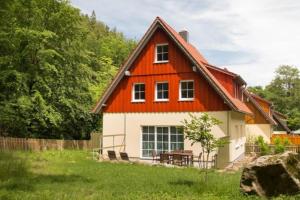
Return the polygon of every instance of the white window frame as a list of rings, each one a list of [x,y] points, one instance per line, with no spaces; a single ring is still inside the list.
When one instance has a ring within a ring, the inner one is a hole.
[[[132,92],[131,96],[132,94],[131,102],[145,102],[146,96],[146,87],[145,83],[141,82],[137,82],[139,83],[135,83],[132,85],[132,89],[131,94]],[[140,84],[144,84],[145,88],[145,92],[144,90],[145,95],[145,99],[135,99],[135,85],[139,85]]]
[[[171,127],[179,127],[175,125],[141,125],[140,128],[140,158],[143,159],[152,159],[152,157],[143,157],[143,127],[145,126],[149,126],[147,127],[153,126],[154,128],[154,150],[157,151],[157,127],[167,127],[168,129],[168,152],[172,151],[171,150]],[[185,139],[183,136],[183,150],[185,150]],[[183,135],[184,137],[184,132]]]
[[[160,44],[156,44],[155,49],[155,58],[154,63],[168,63],[169,61],[169,44],[167,43],[162,43]],[[168,55],[168,60],[164,60],[160,61],[157,60],[157,48],[160,46],[166,46],[167,44],[168,48],[168,53],[167,51]]]
[[[165,102],[169,101],[169,82],[167,81],[163,81],[159,82],[156,82],[155,85],[155,100],[153,101],[158,102]],[[161,83],[167,83],[168,85],[168,98],[166,99],[158,99],[157,96],[157,91],[158,93],[157,89],[157,85],[159,84],[163,84]]]
[[[194,80],[180,80],[179,85],[179,101],[193,101],[195,98],[195,84]],[[184,82],[193,82],[193,98],[184,98],[182,97],[181,88],[181,83],[182,83]]]

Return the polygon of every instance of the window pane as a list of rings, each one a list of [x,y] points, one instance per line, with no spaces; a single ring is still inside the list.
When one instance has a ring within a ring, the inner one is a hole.
[[[154,126],[149,126],[149,133],[154,133]]]
[[[166,151],[168,150],[168,142],[164,143],[163,144],[163,150]]]
[[[143,134],[143,139],[142,137],[143,141],[148,141],[148,134]]]
[[[155,148],[155,143],[153,142],[149,142],[148,145],[149,150],[154,150]]]
[[[183,134],[183,127],[177,127],[177,131],[179,134]]]
[[[188,93],[187,97],[189,98],[193,98],[194,97],[193,90],[189,90]]]
[[[187,89],[187,85],[186,82],[181,82],[181,89],[183,90]]]
[[[142,152],[142,156],[145,157],[149,157],[148,150],[143,150]]]
[[[171,134],[176,133],[176,127],[172,126],[171,129]]]
[[[157,127],[157,133],[162,133],[162,128],[161,127]]]
[[[143,126],[142,128],[143,132],[142,130],[143,133],[148,133],[148,126]]]
[[[167,61],[168,59],[168,53],[164,53],[162,58],[163,58],[164,61]]]
[[[168,90],[168,83],[163,83],[162,86],[163,86],[163,90]]]
[[[163,127],[163,132],[166,134],[168,134],[168,127]]]
[[[186,90],[182,90],[181,93],[181,97],[183,98],[187,98],[187,91]]]
[[[140,99],[145,99],[145,92],[141,92],[140,95]]]
[[[164,134],[163,137],[163,141],[168,141],[168,134]]]
[[[164,46],[157,46],[157,53],[161,53],[163,48],[162,47]]]
[[[171,137],[171,142],[176,142],[177,137],[175,137],[177,136],[172,134]]]
[[[154,141],[155,140],[154,135],[155,134],[149,134],[149,141]]]
[[[143,142],[143,149],[148,149],[148,142]]]
[[[157,98],[160,99],[162,99],[163,98],[162,93],[163,92],[158,92],[157,94]]]
[[[184,141],[184,137],[183,134],[181,134],[177,136],[177,141],[179,142],[183,142]]]
[[[164,45],[163,47],[162,45],[163,52],[168,52],[168,45]]]
[[[162,83],[157,83],[157,90],[160,91],[161,91],[163,86],[162,87]]]
[[[193,82],[191,81],[189,82],[188,83],[188,87],[189,89],[193,89]]]
[[[141,84],[140,87],[140,91],[145,91],[145,84]]]
[[[163,55],[161,54],[157,54],[157,61],[162,61],[163,59]]]
[[[168,99],[168,91],[164,91],[163,97],[165,98],[163,99]]]

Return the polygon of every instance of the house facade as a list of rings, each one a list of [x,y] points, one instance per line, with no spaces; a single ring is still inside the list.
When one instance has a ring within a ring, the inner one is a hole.
[[[291,132],[285,123],[286,117],[272,108],[272,103],[265,99],[246,90],[242,93],[244,94],[243,100],[247,106],[252,112],[252,115],[245,115],[246,131],[246,137],[254,139],[261,135],[264,139],[264,140],[270,143],[272,134],[274,134],[274,130],[280,130],[280,133],[284,133],[286,134]]]
[[[253,113],[243,102],[243,90],[245,83],[241,77],[226,70],[210,65],[206,59],[188,42],[188,31],[178,33],[159,17],[157,17],[122,67],[97,104],[93,111],[95,113],[103,113],[103,134],[102,147],[109,147],[121,145],[116,151],[126,151],[130,157],[140,159],[151,159],[151,153],[154,149],[158,153],[180,149],[193,150],[194,155],[198,155],[201,151],[201,147],[196,144],[192,146],[190,141],[184,138],[182,126],[182,121],[189,118],[189,113],[196,115],[206,113],[220,120],[222,124],[213,127],[212,132],[217,138],[227,138],[231,142],[224,147],[219,149],[217,164],[221,168],[242,157],[244,153],[245,138],[245,115]],[[124,135],[124,137],[114,137],[110,135]]]

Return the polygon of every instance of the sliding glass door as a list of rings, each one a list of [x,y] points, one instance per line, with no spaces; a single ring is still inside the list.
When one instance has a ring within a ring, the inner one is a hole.
[[[168,126],[143,126],[142,129],[142,143],[141,148],[142,157],[151,157],[152,155],[152,151],[155,150],[157,154],[174,150],[179,150],[184,149],[184,142],[183,129],[182,127]]]

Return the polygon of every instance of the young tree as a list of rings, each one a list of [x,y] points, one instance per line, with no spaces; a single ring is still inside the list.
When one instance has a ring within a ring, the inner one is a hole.
[[[205,180],[207,180],[207,176],[208,162],[210,154],[214,151],[228,143],[228,140],[222,138],[218,139],[211,133],[211,130],[213,126],[221,124],[221,121],[211,116],[210,116],[206,113],[205,113],[200,116],[199,117],[194,115],[190,114],[189,115],[191,119],[190,120],[184,119],[183,123],[184,129],[185,138],[191,140],[193,145],[196,143],[200,143],[202,148],[203,162],[207,164],[203,165],[206,170],[206,175]],[[206,152],[206,158],[204,155]]]

